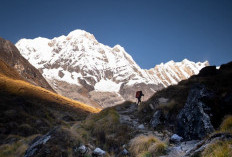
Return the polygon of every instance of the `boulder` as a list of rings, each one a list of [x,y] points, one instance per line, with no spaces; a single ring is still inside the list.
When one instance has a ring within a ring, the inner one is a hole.
[[[88,151],[87,147],[83,146],[85,145],[80,145],[82,146],[78,147],[77,151],[81,154],[82,154],[82,155],[87,153]]]
[[[52,135],[55,130],[54,128],[53,130],[42,136],[40,136],[36,138],[32,141],[32,143],[29,147],[25,153],[24,157],[31,157],[35,156],[42,146],[46,144],[47,142],[48,141],[49,141]]]
[[[121,154],[125,156],[128,155],[129,155],[129,151],[128,150],[124,148]]]
[[[140,124],[138,127],[138,129],[144,130],[145,128],[143,124]]]
[[[173,134],[170,139],[170,142],[177,143],[181,142],[183,139],[183,138],[176,134]]]
[[[104,157],[106,154],[107,153],[103,150],[99,148],[97,148],[93,151],[92,156],[95,157]]]
[[[214,129],[211,123],[210,118],[210,117],[206,112],[210,111],[210,108],[204,104],[202,100],[206,98],[207,97],[212,97],[213,94],[206,89],[203,85],[198,84],[193,86],[193,87],[190,91],[188,96],[187,101],[184,107],[179,113],[177,117],[177,133],[183,137],[187,140],[197,139],[201,139],[203,138],[214,131]]]

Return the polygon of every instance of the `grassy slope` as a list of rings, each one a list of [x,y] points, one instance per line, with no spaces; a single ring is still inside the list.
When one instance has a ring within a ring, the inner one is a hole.
[[[81,110],[85,112],[88,111],[86,112],[96,113],[100,111],[101,110],[90,106],[68,98],[57,94],[43,88],[37,86],[31,85],[31,84],[21,80],[17,80],[9,78],[10,77],[0,76],[0,85],[1,89],[0,90],[10,94],[12,94],[20,96],[27,98],[39,99],[41,100],[59,104],[59,107],[73,107],[74,110]]]
[[[66,97],[57,94],[43,88],[36,86],[33,85],[23,80],[18,73],[4,62],[5,61],[0,60],[0,88],[1,86],[0,91],[5,92],[9,94],[12,94],[24,97],[38,99],[49,102],[54,103],[60,104],[60,106],[66,106],[73,107],[76,111],[77,109],[93,113],[96,113],[100,111],[100,109],[95,108],[77,101],[75,101]]]
[[[25,81],[20,76],[14,69],[9,66],[4,61],[0,60],[0,156],[22,156],[27,148],[29,144],[37,135],[46,133],[56,126],[64,127],[69,128],[73,121],[83,120],[91,113],[97,113],[102,109],[95,108],[73,100],[59,95],[43,88],[33,85]],[[53,148],[63,148],[64,143],[68,145],[65,140],[60,140]],[[62,130],[62,136],[67,136],[68,140],[72,135]],[[54,152],[59,152],[59,150],[55,149]],[[77,141],[79,140],[75,138]]]

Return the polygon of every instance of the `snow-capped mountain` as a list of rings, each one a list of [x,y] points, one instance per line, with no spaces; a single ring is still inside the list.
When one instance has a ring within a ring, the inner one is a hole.
[[[143,90],[145,94],[145,99],[149,98],[156,91],[171,84],[175,84],[184,79],[188,78],[192,75],[198,73],[200,69],[208,65],[208,62],[200,63],[191,62],[186,59],[181,62],[177,62],[171,61],[167,63],[159,65],[152,69],[148,70],[141,69],[135,62],[131,56],[119,45],[112,47],[107,46],[100,43],[95,39],[94,35],[82,30],[76,30],[71,32],[66,36],[62,36],[51,39],[41,38],[41,37],[33,39],[22,39],[16,43],[16,46],[24,57],[33,65],[40,70],[42,74],[53,88],[56,91],[61,94],[86,103],[98,105],[99,104],[104,107],[116,104],[126,100],[133,100],[135,91],[139,90]]]
[[[176,84],[182,80],[188,79],[190,76],[198,74],[200,70],[206,66],[210,66],[209,65],[208,61],[202,62],[204,63],[199,62],[195,63],[196,62],[192,62],[186,59],[185,59],[181,62],[174,62],[173,60],[166,63],[162,63],[159,65],[157,65],[153,68],[149,70],[145,70],[151,77],[152,75],[152,79],[159,79],[162,83],[163,86],[166,87],[170,85]]]

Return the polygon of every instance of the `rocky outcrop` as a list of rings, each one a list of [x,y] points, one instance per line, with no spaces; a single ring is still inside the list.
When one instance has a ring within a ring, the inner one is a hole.
[[[32,142],[32,143],[29,147],[25,153],[24,157],[32,157],[36,155],[40,150],[41,146],[42,148],[44,144],[45,145],[47,142],[48,141],[50,140],[51,136],[55,130],[53,130],[44,135],[40,137],[35,138]]]
[[[28,60],[27,60],[21,55],[19,51],[15,46],[14,44],[9,41],[2,38],[0,38],[0,59],[1,59],[18,72],[22,78],[23,78],[27,81],[35,85],[40,86],[49,90],[54,91],[38,70],[30,64]]]
[[[214,130],[210,120],[210,117],[206,112],[210,110],[210,108],[204,104],[202,100],[203,98],[208,97],[212,97],[212,93],[207,90],[204,85],[197,84],[191,89],[188,96],[187,101],[184,107],[180,112],[177,117],[177,129],[178,134],[182,136],[185,140],[196,139],[200,139],[204,138],[207,134],[212,133]]]

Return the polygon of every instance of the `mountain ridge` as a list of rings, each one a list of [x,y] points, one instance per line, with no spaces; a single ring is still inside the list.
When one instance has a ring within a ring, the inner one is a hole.
[[[23,79],[35,85],[43,87],[49,90],[54,92],[54,90],[52,88],[37,69],[29,63],[29,61],[24,58],[20,53],[13,43],[0,37],[0,54],[1,52],[0,59],[1,59],[7,63],[10,66],[17,71],[22,78]]]
[[[169,85],[178,83],[180,80],[188,78],[192,75],[198,73],[201,68],[208,65],[208,61],[201,64],[204,66],[193,66],[194,63],[184,59],[186,66],[181,69],[186,73],[181,75],[181,71],[176,70],[175,72],[179,77],[167,75],[170,70],[166,69],[160,72],[156,70],[149,70],[141,69],[137,63],[133,60],[132,56],[128,54],[122,46],[118,45],[111,47],[98,42],[94,36],[94,35],[82,30],[74,30],[66,36],[63,35],[52,39],[40,38],[19,40],[16,44],[21,54],[33,65],[40,70],[41,73],[46,79],[55,91],[61,94],[86,103],[91,103],[105,107],[121,103],[126,100],[133,100],[135,91],[138,90],[143,90],[145,94],[145,100],[149,98],[153,93]],[[108,100],[110,94],[112,99],[113,100]]]

